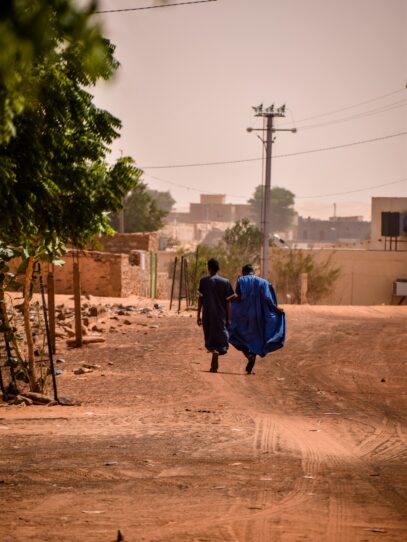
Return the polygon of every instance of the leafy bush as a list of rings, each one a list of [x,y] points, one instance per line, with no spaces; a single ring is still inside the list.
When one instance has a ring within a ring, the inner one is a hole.
[[[300,249],[288,249],[273,248],[271,251],[271,257],[272,261],[271,265],[272,281],[280,298],[280,302],[285,300],[291,298],[291,303],[300,303],[301,298],[300,285],[300,277],[302,273],[308,273],[308,285],[307,298],[310,303],[316,303],[325,295],[330,291],[340,274],[340,268],[334,266],[332,261],[333,253],[331,253],[325,261],[317,262],[312,254],[306,254]]]

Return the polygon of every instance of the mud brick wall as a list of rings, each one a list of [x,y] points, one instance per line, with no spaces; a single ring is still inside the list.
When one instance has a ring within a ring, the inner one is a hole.
[[[82,251],[79,256],[79,263],[81,283],[81,294],[105,297],[126,297],[130,295],[149,297],[155,284],[154,277],[150,277],[150,266],[154,259],[148,251],[134,250],[127,254],[123,254],[95,251]],[[65,262],[64,266],[55,266],[54,271],[55,293],[73,295],[73,267],[72,254],[69,253],[62,258]],[[163,299],[168,298],[171,284],[167,272],[157,272],[156,297]],[[9,263],[12,271],[16,271],[20,262],[16,259]],[[45,272],[48,266],[43,266]],[[48,282],[45,277],[44,284]]]
[[[145,296],[149,294],[149,255],[141,251],[137,254],[132,253],[129,255],[95,251],[84,251],[79,258],[81,282],[81,293],[97,296],[112,297],[125,297],[131,295],[138,295]],[[55,268],[55,292],[62,294],[73,294],[73,273],[72,256],[68,254],[64,258],[65,266]]]
[[[144,232],[140,233],[118,233],[110,237],[101,237],[97,240],[100,245],[102,250],[108,252],[128,254],[133,250],[157,252],[159,249],[159,236],[158,232]]]
[[[91,252],[86,251],[79,256],[79,263],[81,282],[81,290],[82,294],[88,294],[98,296],[105,296],[120,297],[122,289],[121,280],[121,267],[123,255],[119,254],[112,254],[93,251]],[[73,264],[71,255],[68,254],[64,257],[65,265],[61,267],[55,267],[54,273],[55,281],[55,292],[62,294],[73,294]]]

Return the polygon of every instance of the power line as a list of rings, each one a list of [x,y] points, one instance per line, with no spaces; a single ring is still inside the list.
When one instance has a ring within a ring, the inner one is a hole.
[[[302,155],[330,150],[333,150],[341,148],[345,148],[359,145],[367,143],[379,141],[401,136],[407,134],[407,131],[398,133],[366,140],[362,140],[346,144],[332,146],[321,148],[315,149],[311,149],[306,151],[302,151],[291,153],[277,155],[273,158],[281,158],[285,157]]]
[[[372,189],[379,188],[401,183],[407,181],[407,177],[399,180],[372,186],[367,187],[363,188],[340,192],[335,193],[323,194],[311,196],[296,196],[296,199],[309,199],[329,197],[344,195],[360,192],[367,191]]]
[[[399,93],[405,91],[407,87],[405,87],[380,96],[379,96],[345,107],[324,113],[319,114],[307,117],[306,117],[297,121],[296,120],[296,124],[310,120],[314,120],[315,119],[345,111],[351,109],[377,101]]]
[[[295,196],[296,199],[310,199],[319,198],[330,197],[349,194],[372,190],[373,189],[380,188],[402,183],[407,181],[407,177],[399,180],[372,186],[356,189],[340,192],[324,194],[319,194],[311,196]],[[147,174],[146,176],[157,180],[162,182],[167,183],[190,190],[200,193],[209,193],[203,188],[195,188],[185,185],[170,181]],[[225,194],[225,196],[242,199],[250,199],[246,196],[233,194]]]
[[[400,100],[400,101],[389,104],[385,106],[381,106],[377,108],[338,119],[321,122],[319,123],[301,126],[300,130],[305,130],[319,127],[323,127],[331,125],[349,121],[368,117],[397,109],[403,107],[407,106],[407,100]]]
[[[107,10],[95,11],[95,13],[100,14],[110,13],[123,12],[135,11],[162,8],[169,7],[186,5],[197,4],[212,2],[216,2],[218,0],[191,0],[184,2],[176,2],[169,4],[158,5],[148,6],[144,6],[135,8],[131,8],[115,9]]]
[[[407,134],[407,131],[397,133],[370,139],[356,141],[350,143],[319,148],[272,156],[274,158],[282,158],[320,152],[342,148],[345,148],[392,138],[402,136]],[[143,170],[154,169],[170,169],[177,168],[198,167],[222,165],[242,163],[258,161],[262,160],[262,158],[250,158],[246,159],[223,161],[207,162],[199,163],[175,164],[156,166],[139,166],[139,168]]]

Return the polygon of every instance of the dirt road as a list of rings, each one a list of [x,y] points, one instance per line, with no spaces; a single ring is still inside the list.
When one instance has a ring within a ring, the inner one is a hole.
[[[127,541],[184,542],[389,541],[407,541],[407,388],[406,307],[324,307],[288,306],[287,311],[288,333],[286,348],[257,363],[254,376],[245,376],[242,355],[233,350],[220,360],[220,373],[209,374],[209,359],[193,314],[155,316],[133,315],[130,323],[107,335],[108,342],[62,353],[64,374],[57,378],[61,394],[82,399],[81,407],[0,407],[0,488],[1,498],[0,541],[107,542],[115,540],[119,528]],[[100,370],[77,376],[71,371],[83,362],[101,364]]]

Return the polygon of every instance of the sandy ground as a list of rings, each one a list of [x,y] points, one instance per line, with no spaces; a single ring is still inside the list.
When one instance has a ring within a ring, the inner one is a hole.
[[[58,380],[60,394],[82,400],[82,407],[33,407],[7,406],[0,408],[0,541],[112,542],[120,529],[126,541],[262,542],[297,541],[407,541],[407,390],[406,307],[331,307],[287,306],[288,336],[285,348],[256,363],[255,375],[245,376],[243,356],[234,350],[220,360],[220,373],[209,374],[209,357],[203,348],[202,331],[195,324],[195,313],[132,315],[130,324],[119,324],[117,330],[106,334],[107,343],[67,350],[60,343],[58,355],[66,360]],[[78,377],[71,372],[83,362],[101,364],[101,369]]]

